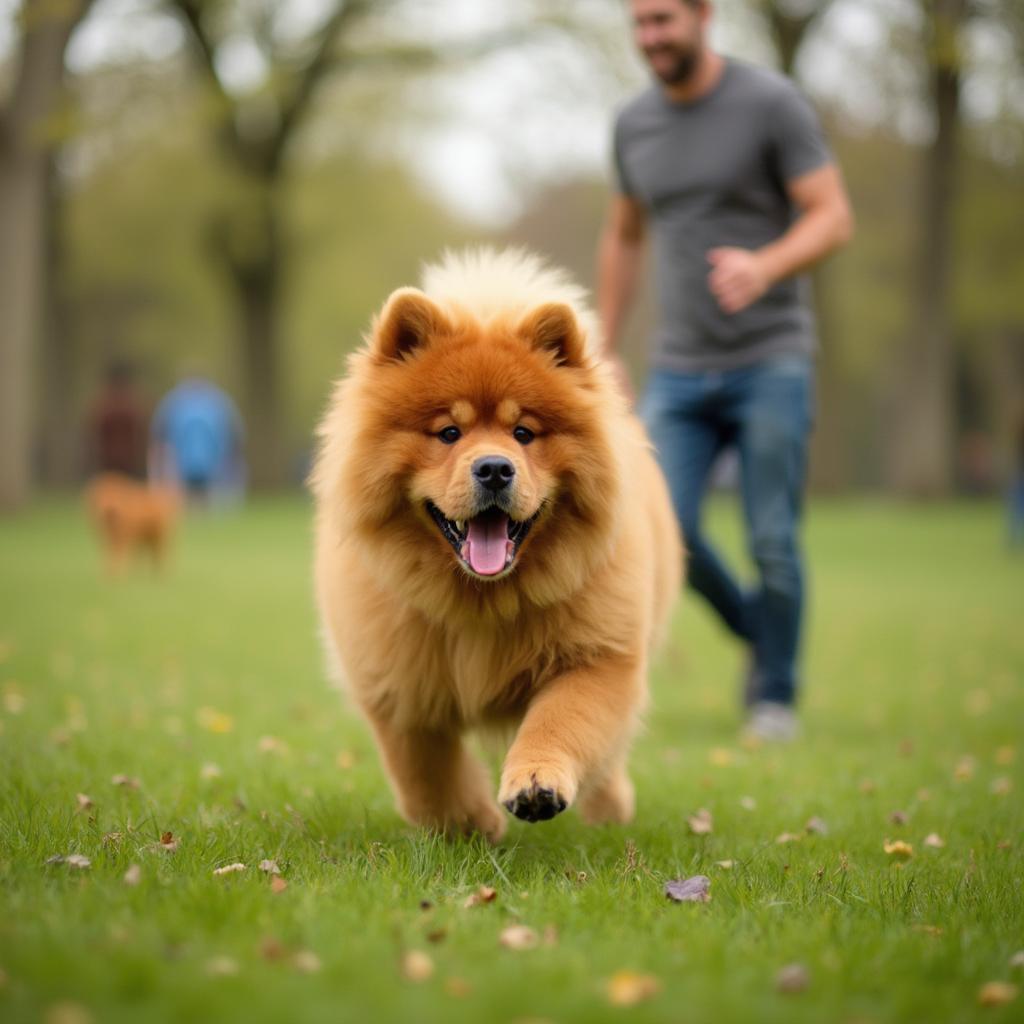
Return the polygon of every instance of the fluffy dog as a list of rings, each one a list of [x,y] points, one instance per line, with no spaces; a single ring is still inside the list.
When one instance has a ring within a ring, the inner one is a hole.
[[[156,568],[162,568],[180,514],[181,500],[178,490],[169,486],[148,486],[120,473],[106,472],[94,478],[86,489],[86,503],[105,554],[106,567],[109,574],[116,575],[123,570],[130,555],[137,550],[148,552]]]
[[[607,366],[596,357],[595,326],[582,292],[563,275],[521,252],[481,252],[448,257],[425,271],[422,289],[401,288],[390,296],[337,388],[319,430],[320,448],[310,481],[316,500],[315,582],[328,655],[371,725],[402,814],[411,823],[447,831],[478,831],[497,842],[507,826],[499,804],[526,821],[547,820],[575,803],[587,822],[627,822],[634,812],[633,788],[626,771],[627,752],[645,699],[648,656],[679,589],[683,553],[667,490],[639,421],[630,415]],[[512,736],[495,801],[485,770],[463,743],[466,731],[493,728]]]

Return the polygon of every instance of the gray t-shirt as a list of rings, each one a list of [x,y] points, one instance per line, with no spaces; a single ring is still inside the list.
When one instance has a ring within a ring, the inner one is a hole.
[[[729,58],[719,81],[710,92],[690,103],[672,102],[656,84],[623,108],[615,124],[614,149],[619,189],[646,207],[652,229],[660,322],[653,342],[653,366],[682,371],[723,370],[748,365],[779,354],[814,352],[815,330],[805,280],[792,277],[772,287],[760,300],[735,315],[723,313],[709,289],[707,251],[720,245],[757,249],[785,234],[796,212],[785,191],[785,182],[831,162],[831,157],[818,120],[810,104],[786,76]]]

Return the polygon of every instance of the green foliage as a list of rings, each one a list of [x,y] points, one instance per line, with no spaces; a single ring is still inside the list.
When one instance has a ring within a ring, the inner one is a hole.
[[[98,1021],[445,1020],[669,1021],[1018,1020],[1021,1001],[1002,1011],[981,1011],[975,997],[985,981],[1015,979],[1008,960],[1021,946],[1023,641],[1018,619],[1023,561],[1002,551],[1000,510],[991,505],[912,508],[881,504],[815,504],[810,511],[808,543],[813,579],[803,740],[788,749],[746,750],[736,740],[740,658],[692,597],[682,603],[669,645],[653,671],[653,707],[633,759],[640,811],[633,826],[587,830],[571,812],[543,826],[513,823],[503,846],[438,841],[405,827],[396,816],[366,728],[324,682],[308,580],[309,509],[293,500],[188,520],[168,578],[154,579],[143,566],[121,581],[107,581],[77,508],[54,504],[0,529],[0,1020],[37,1022],[61,1001],[78,1005]],[[607,1005],[605,982],[621,968],[655,974],[663,991],[630,1011]],[[709,905],[671,905],[660,894],[665,879],[701,872],[713,877]],[[558,931],[554,944],[518,953],[498,947],[499,930],[515,922]],[[425,950],[437,965],[434,977],[420,985],[402,980],[399,959],[409,949]],[[775,992],[775,974],[791,961],[809,968],[808,990],[789,996]],[[731,508],[713,506],[709,524],[735,556],[740,541]],[[909,840],[915,855],[900,868],[882,851],[885,838]],[[690,835],[685,818],[703,806],[715,816],[711,835]],[[257,864],[276,859],[289,886],[275,895]],[[495,903],[466,910],[463,901],[481,883],[499,890]],[[45,861],[72,852],[91,858],[87,871]],[[296,966],[296,951],[312,951],[322,968],[307,975]],[[828,834],[801,834],[811,815],[825,819]],[[246,871],[216,878],[215,867],[244,862]],[[138,790],[112,784],[115,773],[139,778]],[[136,888],[121,880],[132,863],[142,868]],[[941,850],[921,845],[930,831],[946,840]],[[471,986],[464,996],[448,991],[453,976]],[[159,848],[166,830],[178,841],[174,853]],[[93,807],[77,811],[77,792],[92,797]],[[774,840],[786,831],[803,837],[783,846]],[[238,974],[217,976],[228,956]]]

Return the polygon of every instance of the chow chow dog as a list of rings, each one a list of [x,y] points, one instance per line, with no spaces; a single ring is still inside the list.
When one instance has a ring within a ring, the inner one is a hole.
[[[135,551],[147,551],[157,569],[163,567],[181,510],[181,498],[177,489],[170,486],[150,486],[117,472],[104,472],[95,477],[86,488],[86,504],[104,552],[107,573],[117,575],[124,569],[130,555]]]
[[[580,288],[527,253],[484,251],[448,256],[424,272],[422,289],[403,287],[389,297],[335,390],[319,430],[320,445],[310,481],[316,504],[315,587],[329,660],[369,721],[401,812],[408,822],[448,832],[479,832],[496,843],[507,828],[501,806],[527,822],[546,820],[575,804],[587,822],[627,822],[634,812],[634,791],[626,770],[627,752],[645,702],[648,659],[680,585],[682,551],[670,499],[645,434],[597,353],[595,322]],[[511,737],[495,799],[486,771],[464,742],[469,730]]]

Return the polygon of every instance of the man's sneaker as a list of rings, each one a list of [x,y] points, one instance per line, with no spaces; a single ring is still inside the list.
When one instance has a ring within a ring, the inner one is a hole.
[[[791,706],[769,701],[759,701],[751,707],[745,731],[747,736],[756,740],[771,743],[783,743],[793,741],[800,732],[795,712]]]

